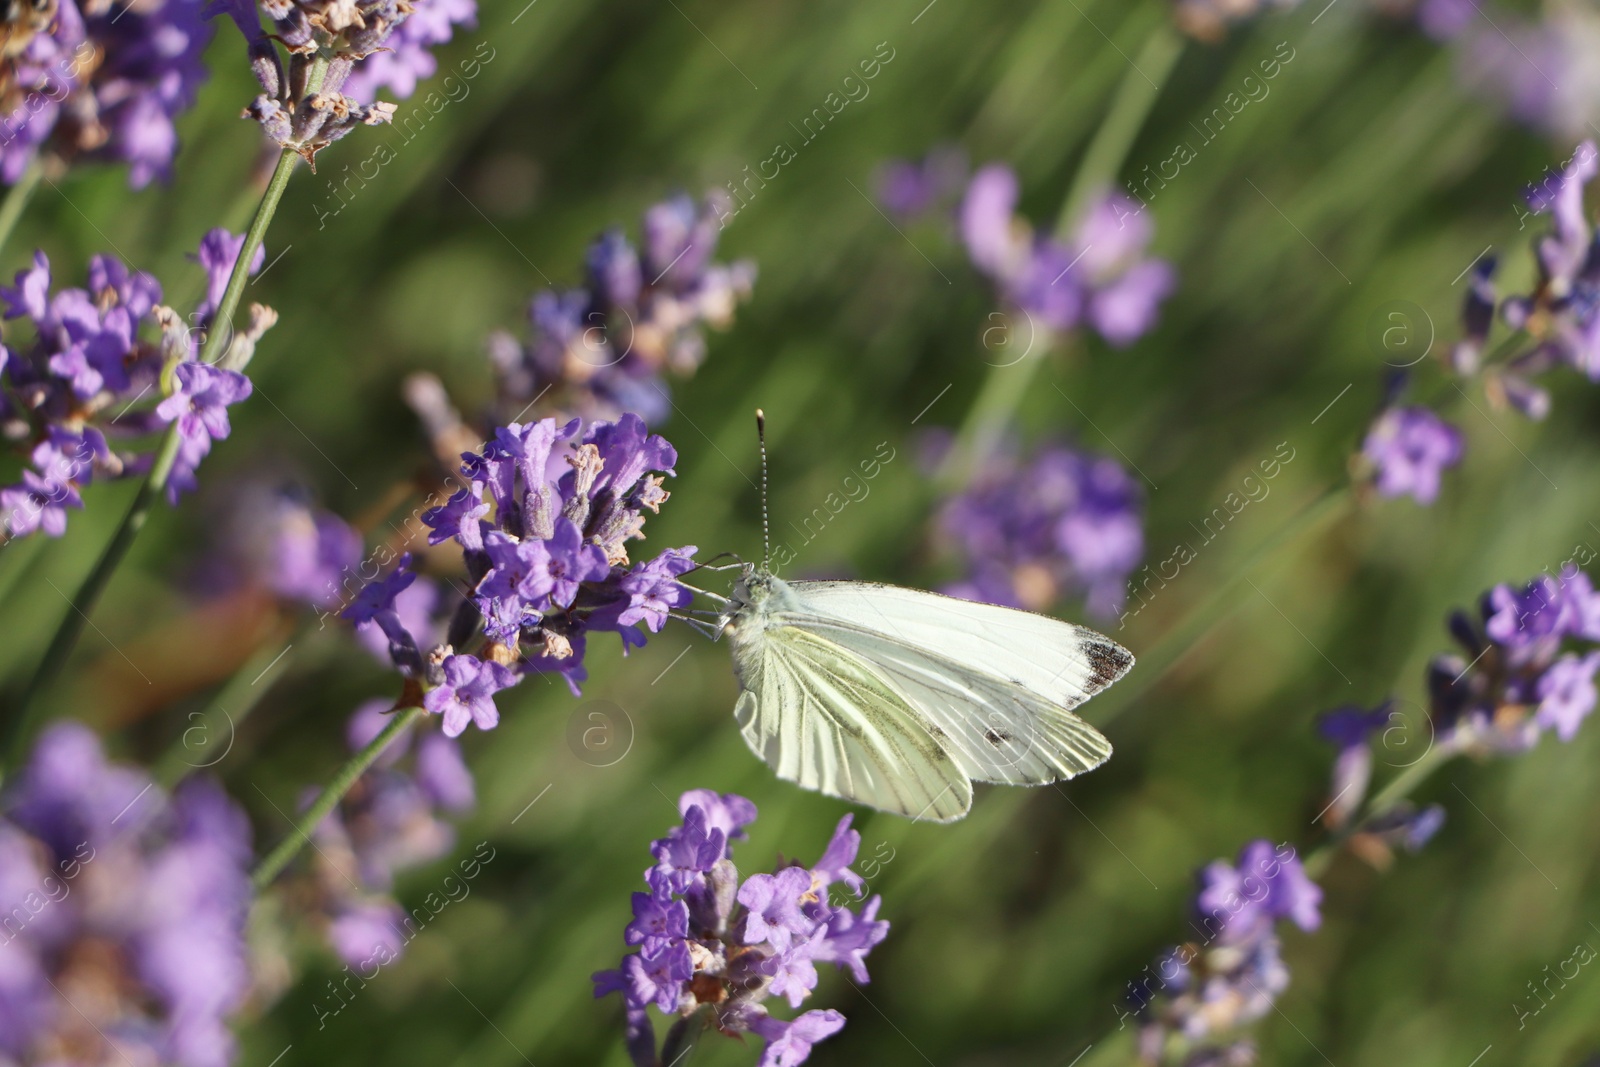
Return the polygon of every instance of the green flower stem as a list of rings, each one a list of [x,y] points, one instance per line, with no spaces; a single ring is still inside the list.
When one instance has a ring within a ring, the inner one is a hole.
[[[231,749],[238,728],[272,687],[272,683],[258,684],[264,672],[291,660],[292,649],[301,642],[306,627],[301,627],[288,643],[288,649],[281,649],[276,641],[265,643],[239,667],[212,699],[204,711],[191,715],[188,721],[192,722],[156,762],[153,772],[154,780],[165,789],[170,789],[192,771],[214,766]],[[199,736],[198,743],[191,744],[190,737]],[[198,754],[200,762],[193,760]]]
[[[7,244],[27,205],[38,188],[44,174],[44,162],[41,154],[36,153],[18,179],[9,189],[0,203],[0,251]]]
[[[1435,745],[1416,761],[1405,768],[1382,789],[1369,800],[1361,814],[1351,819],[1350,828],[1317,849],[1306,858],[1303,865],[1308,875],[1314,879],[1322,875],[1353,832],[1373,820],[1391,813],[1434,773],[1459,753],[1453,746]]]
[[[164,492],[179,449],[178,422],[174,420],[163,437],[153,464],[122,521],[96,563],[70,600],[70,605],[34,673],[13,706],[6,760],[7,767],[16,766],[39,715],[34,701],[63,668],[102,592],[144,525],[155,500]],[[285,149],[262,197],[199,357],[213,364],[225,351],[232,334],[232,321],[248,277],[250,263],[259,247],[299,157],[293,149]]]
[[[1056,229],[1058,235],[1066,237],[1093,197],[1102,190],[1113,185],[1134,141],[1183,51],[1187,38],[1177,32],[1165,12],[1120,84],[1107,115],[1088,146],[1058,217]]]
[[[1137,61],[1119,85],[1104,119],[1090,142],[1062,208],[1057,228],[1064,231],[1076,218],[1082,206],[1099,189],[1113,182],[1183,48],[1184,41],[1164,15],[1140,52]],[[1047,353],[1030,351],[1041,330],[1030,319],[1025,332],[1020,324],[1005,323],[1000,328],[1011,334],[1006,344],[1026,343],[1022,357],[993,365],[934,480],[939,491],[946,494],[965,484],[994,450],[1012,416],[1030,390]]]
[[[388,725],[366,746],[345,763],[312,804],[296,822],[292,831],[259,864],[252,873],[252,885],[258,892],[265,889],[310,840],[310,835],[390,743],[426,712],[421,706],[397,709]]]

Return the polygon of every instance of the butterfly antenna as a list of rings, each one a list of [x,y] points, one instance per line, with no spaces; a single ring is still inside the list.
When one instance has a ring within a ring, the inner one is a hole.
[[[756,420],[761,463],[761,502],[763,533],[763,572],[770,572],[770,532],[768,498],[768,466],[765,439],[765,414],[759,407],[756,411]]]

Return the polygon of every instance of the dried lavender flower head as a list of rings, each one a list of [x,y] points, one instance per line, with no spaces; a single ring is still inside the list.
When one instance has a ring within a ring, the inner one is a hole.
[[[8,784],[0,827],[0,903],[7,911],[7,940],[0,948],[7,978],[0,986],[0,1058],[21,1063],[65,1062],[61,1049],[72,1049],[71,1063],[149,1062],[188,1067],[227,1067],[237,1048],[227,1020],[251,992],[244,924],[251,897],[249,825],[244,813],[211,781],[191,778],[169,797],[137,769],[109,763],[91,731],[76,723],[62,723],[42,733],[24,770]]]
[[[245,38],[252,70],[263,91],[244,111],[244,116],[258,121],[270,142],[299,153],[314,169],[316,153],[361,126],[387,123],[396,109],[392,103],[365,103],[341,91],[355,64],[380,50],[412,11],[410,0],[262,0],[259,6],[251,0],[213,0],[207,11],[228,13]],[[263,14],[273,28],[270,36],[261,24]],[[288,53],[287,65],[280,55],[279,45]]]
[[[789,1021],[770,1016],[764,1002],[781,995],[797,1010],[818,984],[817,962],[848,968],[857,983],[868,982],[864,957],[887,936],[889,923],[876,918],[882,900],[875,895],[854,909],[849,902],[865,898],[865,882],[851,867],[861,843],[848,814],[840,820],[821,859],[810,868],[796,863],[742,879],[732,861],[732,844],[756,818],[756,807],[744,797],[695,789],[679,797],[683,824],[650,846],[656,862],[644,875],[648,892],[633,894],[633,920],[624,931],[624,941],[639,950],[624,956],[621,968],[594,973],[595,996],[623,995],[627,1047],[635,1065],[651,1067],[659,1062],[649,1006],[678,1019],[666,1040],[669,1053],[697,1023],[736,1036],[749,1031],[765,1039],[760,1067],[795,1067],[806,1059],[815,1043],[843,1028],[844,1017],[834,1010],[810,1010]],[[844,904],[833,904],[828,889],[837,882],[849,890]]]
[[[381,90],[399,101],[414,95],[419,83],[437,73],[438,62],[431,50],[450,41],[458,28],[470,29],[477,26],[477,0],[412,0],[413,11],[388,37],[384,48],[356,61],[342,91],[351,98],[365,102],[375,101]]]

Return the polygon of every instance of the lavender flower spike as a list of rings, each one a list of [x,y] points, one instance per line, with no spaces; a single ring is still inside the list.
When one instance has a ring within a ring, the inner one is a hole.
[[[731,860],[730,844],[756,816],[754,804],[741,797],[694,789],[679,798],[684,824],[651,845],[658,862],[644,875],[649,892],[633,894],[633,918],[623,938],[640,951],[625,956],[619,969],[594,973],[595,995],[622,994],[629,1054],[638,1067],[652,1067],[659,1062],[649,1007],[678,1018],[674,1034],[702,1015],[725,1034],[754,1033],[767,1041],[759,1062],[762,1067],[796,1067],[808,1057],[814,1044],[843,1028],[845,1018],[833,1010],[810,1010],[787,1022],[769,1015],[764,1002],[779,995],[797,1010],[818,983],[817,963],[850,968],[857,982],[868,981],[863,959],[887,935],[889,923],[875,918],[882,899],[874,896],[858,909],[830,904],[826,888],[836,880],[864,891],[860,876],[850,869],[860,842],[848,815],[841,820],[821,860],[812,868],[794,864],[741,880]]]

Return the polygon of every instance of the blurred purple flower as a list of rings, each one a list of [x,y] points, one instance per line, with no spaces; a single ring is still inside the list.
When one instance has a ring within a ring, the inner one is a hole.
[[[877,169],[874,182],[878,201],[888,213],[906,222],[952,209],[968,179],[970,168],[966,153],[955,145],[934,147],[922,160],[888,160]]]
[[[1374,468],[1376,489],[1380,495],[1391,498],[1408,495],[1424,506],[1434,502],[1440,489],[1442,473],[1460,462],[1464,453],[1464,440],[1459,430],[1441,419],[1425,406],[1390,407],[1382,412],[1369,430],[1361,451]]]
[[[1544,730],[1553,730],[1561,741],[1570,741],[1596,704],[1593,676],[1600,665],[1600,653],[1593,648],[1600,639],[1600,599],[1587,574],[1569,565],[1557,576],[1542,574],[1523,586],[1498,585],[1483,596],[1478,625],[1462,612],[1452,617],[1451,629],[1465,653],[1436,655],[1429,668],[1430,711],[1439,743],[1457,752],[1516,753],[1534,746]]]
[[[397,958],[420,929],[390,895],[397,875],[446,856],[456,841],[455,829],[443,816],[463,814],[475,805],[475,787],[457,742],[424,723],[409,728],[389,745],[315,831],[316,849],[298,895],[311,903],[312,919],[322,928],[334,953],[351,968],[370,967],[375,958],[385,963]],[[357,751],[372,741],[391,720],[392,701],[372,700],[359,707],[348,722],[346,733],[350,750]]]
[[[670,1046],[702,1012],[710,1012],[710,1024],[730,1036],[753,1032],[767,1041],[759,1064],[771,1067],[795,1067],[807,1058],[814,1044],[842,1029],[844,1018],[835,1011],[807,1011],[790,1022],[769,1017],[763,1002],[776,994],[797,1009],[817,985],[817,961],[850,968],[857,982],[868,981],[863,958],[887,936],[889,923],[875,918],[882,899],[873,896],[859,911],[830,904],[825,888],[835,880],[859,887],[861,878],[848,868],[860,843],[847,815],[841,821],[815,869],[794,864],[740,881],[728,845],[757,815],[753,803],[742,797],[695,789],[679,798],[684,823],[651,845],[657,864],[646,872],[647,893],[633,894],[634,919],[625,930],[624,941],[641,949],[624,957],[621,968],[593,974],[595,995],[623,994],[629,1056],[641,1067],[658,1064],[654,1030],[647,1007],[680,1017],[667,1041]]]
[[[156,0],[152,3],[115,2],[81,7],[73,0],[60,0],[58,15],[15,56],[6,58],[10,87],[0,98],[0,181],[14,183],[40,151],[69,163],[83,160],[129,163],[129,182],[135,189],[168,175],[178,146],[174,120],[194,103],[207,74],[201,56],[213,33],[202,13],[202,0]]]
[[[969,574],[945,590],[955,596],[1042,611],[1066,595],[1084,593],[1089,610],[1100,617],[1113,617],[1125,600],[1127,579],[1143,554],[1141,494],[1136,483],[1115,460],[1061,446],[1044,447],[1025,465],[1010,457],[998,459],[963,492],[945,502],[936,518],[939,532],[955,546]]]
[[[1165,950],[1146,971],[1147,977],[1129,985],[1129,998],[1140,1019],[1138,1044],[1143,1062],[1161,1063],[1171,1037],[1179,1037],[1190,1051],[1184,1065],[1231,1062],[1207,1057],[1227,1055],[1236,1045],[1238,1030],[1266,1016],[1289,985],[1289,973],[1283,962],[1275,923],[1285,917],[1307,931],[1319,926],[1321,891],[1306,875],[1293,851],[1261,839],[1244,847],[1237,868],[1218,860],[1200,873],[1201,890],[1196,900],[1202,941]]]
[[[244,926],[251,897],[249,825],[243,813],[210,780],[189,779],[169,797],[140,772],[107,763],[93,734],[81,725],[63,723],[44,732],[29,762],[7,787],[5,816],[0,818],[0,891],[16,894],[0,903],[8,917],[0,993],[0,1055],[15,1063],[63,1062],[61,1049],[71,1048],[71,1062],[109,1063],[124,1059],[189,1067],[227,1067],[237,1052],[227,1017],[242,1006],[251,987]],[[96,990],[89,998],[62,991]]]
[[[597,236],[586,256],[586,287],[561,291],[547,290],[536,294],[529,307],[531,339],[526,345],[504,331],[490,337],[489,356],[499,380],[501,406],[506,413],[526,411],[531,402],[542,398],[547,407],[588,420],[615,420],[628,411],[650,421],[662,421],[672,410],[664,374],[690,375],[705,358],[704,328],[725,329],[731,324],[736,305],[750,297],[756,273],[754,264],[744,259],[728,265],[712,262],[728,194],[717,190],[698,205],[683,193],[649,208],[643,217],[643,249],[636,249],[618,227]]]
[[[979,170],[970,183],[960,209],[960,232],[974,266],[997,284],[1002,300],[1055,331],[1068,331],[1085,322],[1114,347],[1125,347],[1154,327],[1161,304],[1175,287],[1176,274],[1165,261],[1143,258],[1154,229],[1140,204],[1118,193],[1107,193],[1090,204],[1065,241],[1038,234],[1014,211],[1020,188],[1015,173],[1003,164],[990,164]]]
[[[1226,943],[1247,942],[1258,938],[1264,928],[1269,929],[1280,919],[1288,918],[1303,930],[1315,930],[1320,924],[1321,889],[1311,882],[1292,849],[1276,846],[1264,839],[1248,843],[1239,854],[1237,867],[1218,860],[1200,874],[1201,889],[1195,901],[1203,925]]]

